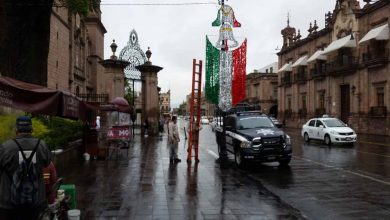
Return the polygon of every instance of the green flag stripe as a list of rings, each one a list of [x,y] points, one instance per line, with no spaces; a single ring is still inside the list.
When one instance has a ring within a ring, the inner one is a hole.
[[[212,103],[214,104],[218,104],[219,88],[219,83],[220,61],[220,52],[217,48],[212,45],[207,36],[206,37],[206,80],[205,87],[206,91],[205,95],[207,100]]]

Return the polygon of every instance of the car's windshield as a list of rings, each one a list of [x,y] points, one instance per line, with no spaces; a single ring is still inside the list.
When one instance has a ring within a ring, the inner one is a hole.
[[[258,128],[271,128],[275,127],[271,120],[267,117],[245,117],[247,118],[242,118],[238,120],[237,125],[237,129],[240,130]]]
[[[343,122],[338,119],[333,118],[331,119],[325,119],[323,120],[324,124],[328,127],[347,127],[347,125],[343,123]]]

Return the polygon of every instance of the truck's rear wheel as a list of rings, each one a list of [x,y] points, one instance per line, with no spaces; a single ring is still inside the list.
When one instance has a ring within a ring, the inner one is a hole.
[[[235,155],[234,153],[235,158],[235,162],[238,167],[240,168],[244,168],[245,164],[245,161],[243,157],[240,149],[235,149]]]

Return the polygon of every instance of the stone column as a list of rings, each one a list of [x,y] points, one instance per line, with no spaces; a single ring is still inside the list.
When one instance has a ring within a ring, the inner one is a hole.
[[[110,102],[111,101],[117,97],[124,97],[125,93],[124,83],[125,77],[124,72],[124,68],[129,65],[129,62],[121,60],[118,60],[118,59],[115,55],[116,46],[115,41],[111,44],[111,47],[113,51],[113,55],[109,59],[101,61],[100,63],[105,69],[104,71],[105,73],[101,80],[101,84],[103,87],[99,93],[108,93],[109,97]]]
[[[142,125],[147,119],[149,126],[148,135],[157,136],[159,132],[158,129],[159,113],[158,86],[158,80],[157,73],[163,69],[162,67],[153,65],[150,61],[151,53],[149,49],[146,53],[148,60],[143,64],[135,67],[141,72],[142,88],[142,113],[141,117]],[[143,125],[140,133],[144,136],[144,130]]]

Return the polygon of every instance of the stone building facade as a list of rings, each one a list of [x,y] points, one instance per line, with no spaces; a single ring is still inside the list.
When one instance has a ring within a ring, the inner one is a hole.
[[[170,90],[169,90],[165,93],[160,93],[159,101],[160,107],[160,113],[169,113],[171,110],[171,105],[170,103],[171,99],[170,95],[171,96]]]
[[[288,127],[301,127],[309,118],[321,116],[325,114],[339,118],[352,127],[359,133],[390,135],[390,119],[387,108],[390,104],[390,96],[389,33],[390,1],[386,0],[379,0],[375,2],[367,1],[362,8],[357,0],[337,0],[334,11],[326,14],[325,28],[319,30],[315,20],[309,27],[309,35],[302,40],[300,32],[288,24],[286,28],[282,30],[283,46],[278,54],[279,62],[278,80],[279,85],[278,104],[279,118],[285,119]]]
[[[104,60],[104,35],[107,31],[101,21],[101,14],[100,10],[90,12],[87,17],[82,17],[77,14],[71,13],[66,7],[53,7],[51,16],[50,39],[48,62],[48,68],[47,87],[69,92],[80,95],[87,94],[106,94],[105,87],[104,67],[98,62]]]
[[[266,67],[259,70],[256,70],[246,76],[246,99],[243,101],[250,104],[262,106],[261,107],[262,112],[277,117],[278,113],[277,101],[278,95],[278,75],[276,71],[277,63],[274,65],[270,65]]]

